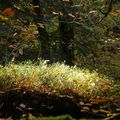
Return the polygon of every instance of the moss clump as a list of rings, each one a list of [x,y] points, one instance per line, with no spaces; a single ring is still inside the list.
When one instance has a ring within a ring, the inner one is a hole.
[[[34,118],[31,120],[75,120],[75,119],[68,115],[60,115],[62,116],[51,117],[53,116],[47,117],[42,117]],[[22,120],[24,120],[23,118]]]
[[[0,68],[0,91],[8,91],[12,89],[19,89],[24,88],[32,90],[43,91],[49,92],[52,93],[61,93],[61,91],[67,90],[71,90],[80,95],[82,95],[94,97],[108,97],[114,95],[120,96],[119,84],[115,84],[115,83],[111,78],[107,78],[107,77],[100,74],[95,71],[92,72],[87,69],[81,69],[75,66],[71,67],[68,66],[64,64],[56,63],[51,65],[47,65],[46,62],[47,61],[42,61],[38,64],[40,65],[33,64],[32,62],[28,62],[17,64],[9,64],[8,66]],[[116,93],[112,92],[114,91],[119,91]],[[116,87],[117,85],[117,89]]]

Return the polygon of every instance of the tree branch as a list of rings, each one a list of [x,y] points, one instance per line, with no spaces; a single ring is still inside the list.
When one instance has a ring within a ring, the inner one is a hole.
[[[108,8],[107,12],[102,12],[104,11],[99,10],[103,15],[104,13],[104,15],[97,24],[98,24],[103,21],[104,18],[108,16],[108,15],[111,11],[112,10],[113,0],[110,0],[109,8]]]

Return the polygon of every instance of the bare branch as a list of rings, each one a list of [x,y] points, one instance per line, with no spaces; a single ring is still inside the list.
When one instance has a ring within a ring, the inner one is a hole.
[[[99,10],[103,15],[104,13],[104,15],[97,24],[98,24],[103,21],[104,18],[108,16],[108,15],[111,11],[112,10],[113,0],[110,0],[109,8],[108,8],[107,12],[102,12],[104,11]]]

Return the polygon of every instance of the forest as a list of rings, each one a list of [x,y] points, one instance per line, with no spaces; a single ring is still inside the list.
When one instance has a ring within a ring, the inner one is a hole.
[[[120,118],[120,1],[118,0],[0,0],[0,120],[119,120]]]

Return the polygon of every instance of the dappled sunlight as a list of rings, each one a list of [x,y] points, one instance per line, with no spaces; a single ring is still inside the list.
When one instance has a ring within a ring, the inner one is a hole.
[[[119,85],[116,85],[113,80],[112,79],[105,76],[101,75],[95,71],[93,72],[90,71],[86,69],[81,69],[75,66],[71,67],[64,64],[56,63],[55,63],[51,65],[47,65],[45,62],[41,61],[44,62],[37,65],[28,62],[21,64],[9,64],[8,66],[1,68],[0,73],[1,74],[0,78],[3,82],[1,83],[1,87],[3,84],[3,88],[7,90],[9,87],[9,90],[12,89],[12,86],[16,88],[16,87],[20,88],[24,87],[26,88],[40,90],[39,88],[43,85],[44,86],[50,88],[52,88],[54,92],[59,92],[59,90],[66,89],[70,89],[77,93],[78,94],[87,96],[88,94],[90,98],[91,97],[108,97],[114,95],[117,97],[120,95],[120,92],[115,93],[113,92],[119,89]],[[9,83],[7,87],[6,85],[5,82]],[[116,89],[115,85],[116,86],[118,87]]]

